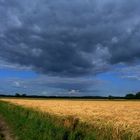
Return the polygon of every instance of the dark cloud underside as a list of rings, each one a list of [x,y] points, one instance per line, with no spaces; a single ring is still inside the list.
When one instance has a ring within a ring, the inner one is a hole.
[[[110,0],[70,0],[72,1],[62,0],[57,1],[53,0],[29,0],[20,1],[18,0],[0,0],[0,59],[15,64],[19,64],[22,66],[32,67],[33,70],[50,75],[69,76],[76,76],[90,74],[95,74],[106,71],[113,65],[121,63],[127,64],[136,61],[138,62],[140,58],[140,7],[140,0],[116,0],[118,1]]]

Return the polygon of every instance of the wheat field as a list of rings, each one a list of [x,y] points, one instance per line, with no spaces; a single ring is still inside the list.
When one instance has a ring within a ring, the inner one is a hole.
[[[134,134],[140,135],[140,102],[138,101],[105,101],[83,100],[85,101],[79,100],[38,100],[18,99],[2,99],[2,100],[10,102],[14,104],[20,105],[26,107],[30,107],[40,111],[46,112],[60,116],[72,116],[80,119],[81,121],[86,122],[92,124],[100,129],[101,129],[106,126],[111,125],[113,126],[115,133],[118,133],[126,131],[130,131]]]

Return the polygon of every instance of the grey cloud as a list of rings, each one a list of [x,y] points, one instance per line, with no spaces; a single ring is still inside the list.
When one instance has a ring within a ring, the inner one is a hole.
[[[34,85],[35,86],[43,87],[52,88],[59,88],[67,90],[69,90],[73,89],[81,91],[84,90],[89,89],[94,87],[94,88],[98,85],[102,85],[103,83],[103,81],[96,79],[91,79],[86,77],[80,78],[68,78],[62,77],[64,78],[56,77],[41,76],[35,79],[28,80],[24,80],[25,84],[26,87],[30,88]]]
[[[20,91],[18,92],[23,92],[29,94],[40,94],[38,95],[44,94],[55,95],[55,93],[61,95],[68,95],[72,92],[69,91],[76,91],[78,92],[74,94],[77,95],[82,95],[95,94],[95,92],[98,92],[99,94],[100,90],[98,88],[105,82],[98,79],[92,79],[87,77],[81,78],[77,78],[55,77],[49,77],[44,75],[36,77],[28,79],[24,78],[15,77],[7,78],[0,79],[0,93],[4,93],[5,91],[8,93],[14,93]],[[4,86],[8,84],[8,88],[7,86]]]
[[[56,1],[52,0],[45,1],[33,0],[28,0],[20,1],[16,0],[6,1],[0,0],[0,17],[1,21],[0,26],[0,49],[1,47],[0,55],[0,59],[9,63],[18,64],[25,67],[29,67],[38,72],[49,75],[70,76],[77,76],[91,74],[95,74],[106,71],[112,67],[110,66],[122,63],[126,64],[131,63],[140,59],[140,40],[139,42],[140,34],[140,20],[139,16],[140,10],[139,8],[140,4],[140,0],[120,0],[116,1],[110,0],[98,0],[94,1],[90,0],[73,0],[69,1],[65,0]]]
[[[127,79],[134,80],[138,80],[139,82],[140,78],[140,65],[136,65],[135,67],[134,65],[132,66],[124,67],[120,68],[116,71],[120,76],[121,77]]]

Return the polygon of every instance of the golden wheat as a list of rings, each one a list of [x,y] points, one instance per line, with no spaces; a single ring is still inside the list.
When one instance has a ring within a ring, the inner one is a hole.
[[[82,121],[95,125],[102,128],[104,124],[105,125],[110,125],[111,123],[115,129],[115,131],[119,129],[126,130],[130,130],[134,133],[136,134],[140,134],[140,102],[138,101],[98,101],[88,100],[84,101],[80,100],[37,100],[19,99],[4,99],[2,100],[6,101],[27,107],[31,107],[38,110],[61,116],[65,116],[69,115],[78,118]],[[120,132],[121,131],[117,132],[120,133]]]

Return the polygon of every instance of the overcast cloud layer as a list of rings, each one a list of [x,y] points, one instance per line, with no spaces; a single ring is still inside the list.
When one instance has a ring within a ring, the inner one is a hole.
[[[110,0],[56,0],[25,0],[21,1],[17,0],[0,0],[0,59],[9,63],[16,64],[26,67],[29,67],[38,72],[49,75],[68,76],[77,76],[91,74],[95,74],[106,71],[114,65],[121,63],[126,64],[130,64],[139,61],[140,57],[140,0],[116,0],[118,1]]]
[[[22,92],[34,94],[49,95],[109,95],[107,94],[121,95],[133,91],[139,91],[140,83],[140,0],[22,0],[0,0],[0,93],[9,93]]]

